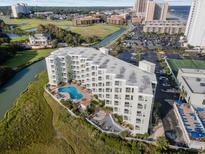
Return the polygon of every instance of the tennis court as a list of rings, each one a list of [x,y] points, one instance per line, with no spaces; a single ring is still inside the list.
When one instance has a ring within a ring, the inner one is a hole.
[[[171,59],[166,60],[168,61],[169,65],[170,66],[172,70],[175,75],[176,76],[178,72],[179,68],[186,68],[201,69],[205,69],[205,61],[199,60],[181,60]]]

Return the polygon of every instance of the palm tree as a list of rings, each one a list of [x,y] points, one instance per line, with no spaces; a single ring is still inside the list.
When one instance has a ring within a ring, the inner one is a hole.
[[[156,141],[156,145],[158,150],[162,151],[163,150],[167,150],[167,149],[169,145],[169,144],[165,137],[158,137]]]
[[[185,99],[186,95],[187,97],[187,92],[186,91],[182,89],[180,92],[180,97],[181,99]]]

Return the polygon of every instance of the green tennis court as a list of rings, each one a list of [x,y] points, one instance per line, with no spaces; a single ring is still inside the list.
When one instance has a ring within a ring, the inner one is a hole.
[[[201,69],[205,69],[205,61],[199,60],[181,60],[169,59],[167,60],[174,74],[177,75],[179,68],[186,68]]]

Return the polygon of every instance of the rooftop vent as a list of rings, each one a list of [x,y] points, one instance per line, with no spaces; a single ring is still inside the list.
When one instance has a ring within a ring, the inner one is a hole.
[[[200,83],[200,86],[205,87],[205,83]]]
[[[200,78],[196,78],[196,81],[199,82],[202,80]]]

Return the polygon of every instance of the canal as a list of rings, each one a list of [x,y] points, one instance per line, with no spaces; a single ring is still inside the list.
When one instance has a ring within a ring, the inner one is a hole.
[[[101,41],[97,44],[92,47],[98,48],[106,46],[114,40],[116,39],[127,30],[126,29],[125,27],[119,27],[121,28],[117,31],[106,37]]]
[[[23,69],[15,75],[12,79],[7,82],[4,86],[0,87],[0,119],[2,119],[4,115],[14,104],[19,95],[25,90],[26,90],[28,86],[31,82],[35,80],[36,76],[36,75],[45,70],[46,70],[46,67],[45,60],[41,60],[41,61],[35,63]],[[126,28],[122,27],[120,29],[107,37],[96,45],[93,47],[100,47],[105,46],[107,45],[118,37],[123,33],[125,32]]]
[[[45,61],[43,60],[30,65],[30,66],[23,69],[19,72],[10,80],[3,86],[0,89],[0,118],[3,118],[4,114],[9,110],[15,101],[16,99],[20,94],[22,92],[28,87],[29,83],[35,80],[36,75],[45,70]]]

